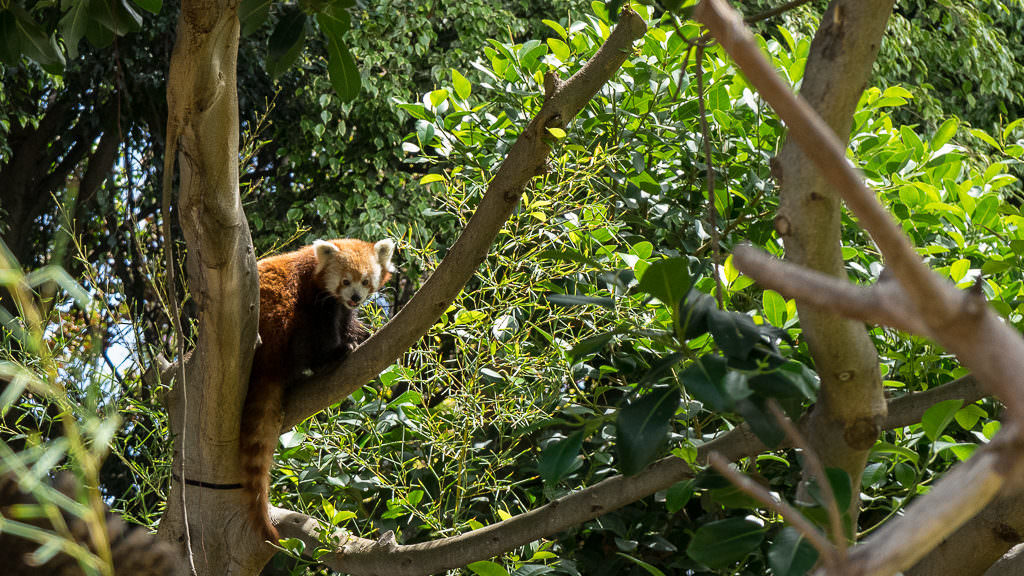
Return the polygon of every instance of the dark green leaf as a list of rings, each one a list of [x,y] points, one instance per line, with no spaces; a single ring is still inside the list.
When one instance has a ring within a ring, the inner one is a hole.
[[[17,31],[15,17],[11,11],[4,10],[0,12],[0,61],[8,65],[14,65],[19,61],[21,56],[20,37]]]
[[[694,492],[695,480],[691,478],[674,484],[666,491],[666,507],[669,513],[674,514],[683,508],[691,498]]]
[[[317,19],[328,38],[328,69],[332,85],[342,101],[351,101],[360,93],[361,79],[358,68],[351,54],[343,41],[343,28],[347,29],[347,23],[343,25],[341,21],[336,19],[330,19],[324,14],[320,14]]]
[[[280,77],[296,60],[300,54],[305,40],[307,15],[295,7],[284,15],[278,22],[268,42],[267,70],[273,79]]]
[[[85,35],[88,27],[89,15],[89,0],[81,0],[77,2],[72,2],[70,9],[62,16],[59,25],[69,56],[73,59],[78,58],[78,45],[80,41]]]
[[[953,420],[957,412],[963,404],[963,400],[958,399],[954,399],[937,403],[926,410],[922,417],[922,427],[927,437],[934,442],[938,439],[946,428]]]
[[[584,431],[578,431],[567,438],[550,444],[543,450],[538,461],[538,470],[544,482],[548,484],[555,484],[582,464],[577,457],[580,451],[584,437]]]
[[[136,32],[141,28],[142,16],[124,0],[117,0],[105,1],[99,0],[94,2],[89,1],[89,11],[90,19],[97,22],[115,35],[120,36],[132,32]]]
[[[577,343],[568,353],[571,358],[578,359],[597,352],[604,348],[615,336],[616,332],[612,331],[599,334],[589,337]]]
[[[826,474],[834,497],[839,510],[843,511],[847,510],[851,502],[852,494],[851,484],[849,475],[843,469],[830,467],[826,469]],[[824,507],[829,506],[821,493],[817,477],[811,483],[809,487],[809,493],[818,505]]]
[[[561,306],[565,306],[598,305],[611,309],[615,306],[612,298],[606,297],[595,297],[579,295],[555,294],[549,294],[546,298],[550,303]]]
[[[639,383],[642,386],[658,382],[671,374],[672,369],[681,361],[687,357],[686,353],[677,352],[661,358],[654,362],[650,369],[641,379]]]
[[[731,412],[733,408],[733,402],[726,392],[724,382],[727,371],[726,362],[724,358],[716,356],[706,356],[699,359],[682,373],[681,379],[687,391],[696,399],[717,412]]]
[[[806,539],[800,532],[791,526],[786,526],[778,535],[768,550],[768,561],[774,576],[803,576],[814,566],[818,557],[818,552]]]
[[[745,519],[733,517],[709,523],[698,528],[686,550],[688,557],[711,568],[725,568],[743,559],[751,552],[758,548],[764,537],[764,530],[760,525]]]
[[[10,8],[15,17],[15,27],[19,38],[17,42],[23,54],[30,59],[34,61],[50,73],[58,74],[63,72],[65,61],[54,36],[46,34],[43,30],[20,5],[14,4]]]
[[[755,345],[762,341],[762,334],[758,327],[749,316],[740,313],[723,311],[715,309],[709,312],[707,319],[709,331],[717,344],[726,355],[732,358],[743,360],[748,358]]]
[[[685,296],[690,288],[691,281],[688,266],[688,262],[686,258],[677,257],[656,261],[648,267],[639,281],[638,288],[643,291],[657,298],[666,305],[673,306]]]
[[[683,331],[682,337],[687,340],[700,336],[708,331],[707,318],[710,312],[716,309],[715,299],[709,295],[694,289],[689,291],[679,307],[679,323]]]
[[[152,14],[158,14],[162,8],[162,0],[134,0],[135,4],[148,12]]]
[[[678,407],[680,398],[679,391],[676,385],[651,391],[619,410],[617,420],[617,452],[620,471],[626,475],[633,475],[640,471],[656,458],[661,453],[669,428],[669,424]]]
[[[776,418],[759,403],[751,399],[735,399],[735,410],[742,415],[756,436],[769,448],[776,448],[785,437],[785,433],[780,427]]]
[[[265,23],[268,18],[271,4],[271,0],[242,0],[239,6],[238,13],[239,19],[241,26],[241,36],[247,36],[255,32]]]

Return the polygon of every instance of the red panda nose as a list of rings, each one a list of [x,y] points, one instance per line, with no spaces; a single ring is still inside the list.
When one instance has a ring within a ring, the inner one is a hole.
[[[358,302],[361,300],[361,296],[357,293],[353,294],[352,293],[351,300],[353,302]]]

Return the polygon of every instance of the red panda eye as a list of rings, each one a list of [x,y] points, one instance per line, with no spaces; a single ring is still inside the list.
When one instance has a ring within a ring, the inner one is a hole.
[[[370,283],[368,280],[363,280],[362,283],[363,286],[369,287]]]
[[[347,279],[343,280],[343,286],[348,286],[350,285],[350,281]]]

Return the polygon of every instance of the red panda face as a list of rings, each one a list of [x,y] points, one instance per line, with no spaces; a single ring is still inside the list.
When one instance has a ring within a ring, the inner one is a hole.
[[[393,270],[391,259],[394,249],[394,242],[390,239],[381,240],[374,244],[360,240],[348,239],[326,241],[316,240],[313,244],[316,259],[316,275],[322,288],[337,299],[349,309],[355,309],[386,282]]]

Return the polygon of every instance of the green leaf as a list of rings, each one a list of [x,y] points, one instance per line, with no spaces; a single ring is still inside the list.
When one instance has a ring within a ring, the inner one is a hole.
[[[162,0],[133,0],[136,5],[143,9],[152,14],[158,14],[162,8]]]
[[[953,282],[959,282],[966,275],[970,268],[970,261],[965,259],[959,259],[950,265],[950,276]]]
[[[560,61],[565,62],[569,60],[571,55],[570,48],[563,42],[555,38],[550,38],[546,40],[546,42],[552,52]]]
[[[976,404],[969,404],[955,413],[955,418],[958,424],[965,430],[971,430],[976,425],[980,418],[988,417],[988,413],[980,406]]]
[[[851,483],[849,475],[842,469],[830,467],[826,469],[826,474],[836,503],[840,511],[846,510],[849,506],[851,501],[852,495]],[[809,493],[819,506],[825,507],[828,505],[824,497],[821,493],[817,478],[809,485]]]
[[[558,482],[568,474],[581,465],[578,457],[584,438],[584,432],[581,430],[562,440],[549,444],[542,452],[538,461],[538,471],[546,484],[554,484]]]
[[[260,29],[267,20],[270,10],[271,4],[271,0],[242,0],[239,6],[238,13],[241,26],[241,33],[242,37],[250,35]]]
[[[558,140],[565,139],[566,133],[563,129],[555,127],[550,127],[545,129]]]
[[[429,93],[428,98],[431,103],[435,108],[447,99],[450,93],[445,89],[439,89],[433,91]]]
[[[48,72],[55,74],[62,74],[65,64],[65,59],[58,46],[54,35],[47,35],[25,10],[15,3],[10,9],[15,17],[15,27],[19,38],[17,42],[23,54],[41,66]]]
[[[69,56],[73,59],[78,58],[78,46],[80,41],[85,35],[88,27],[89,17],[89,0],[80,0],[77,2],[72,2],[70,8],[60,20],[59,25]]]
[[[614,309],[614,301],[608,297],[597,297],[578,295],[550,294],[546,296],[547,301],[555,305],[568,307],[572,306],[597,305],[610,309]]]
[[[784,325],[787,319],[787,309],[786,300],[777,292],[773,290],[764,290],[762,294],[762,304],[765,314],[765,318],[772,324],[780,327]]]
[[[950,117],[942,123],[932,138],[930,144],[931,150],[938,150],[954,137],[959,125],[959,120],[955,117]]]
[[[619,410],[617,420],[617,439],[616,444],[619,468],[624,475],[632,475],[641,471],[661,453],[669,428],[670,423],[679,405],[680,396],[678,387],[672,386],[652,390]]]
[[[19,61],[21,56],[20,37],[17,31],[16,19],[13,13],[8,10],[0,10],[0,62],[13,66]]]
[[[541,21],[546,25],[553,29],[563,40],[567,39],[567,34],[565,29],[558,23],[554,21],[545,19]]]
[[[818,552],[806,539],[800,532],[791,526],[787,526],[780,532],[770,547],[767,554],[769,564],[775,576],[803,576],[814,566],[818,557]]]
[[[578,342],[568,353],[569,356],[576,360],[595,353],[604,348],[617,334],[613,331],[609,331],[586,338]]]
[[[118,36],[137,31],[141,29],[142,19],[141,15],[130,6],[126,0],[99,0],[95,2],[89,2],[91,20],[98,22],[106,29]]]
[[[430,173],[425,175],[421,178],[419,182],[421,185],[425,185],[430,184],[436,182],[443,182],[445,179],[442,174]]]
[[[998,225],[998,221],[999,201],[997,196],[993,194],[989,194],[980,199],[971,214],[972,224],[978,227],[987,228],[992,228]]]
[[[666,492],[666,508],[670,514],[675,514],[685,506],[692,497],[694,493],[695,480],[692,478],[675,483]]]
[[[754,522],[736,517],[704,524],[695,533],[686,550],[688,557],[713,569],[725,568],[743,559],[751,552],[759,547],[764,537],[764,528]]]
[[[478,561],[467,565],[467,568],[479,576],[509,576],[509,574],[504,567],[491,561]]]
[[[461,100],[466,100],[471,94],[472,85],[469,80],[464,77],[459,71],[452,69],[453,86],[456,94]]]
[[[707,319],[708,329],[716,343],[727,356],[741,360],[746,360],[756,344],[762,341],[762,333],[750,317],[745,314],[714,309],[709,312]]]
[[[686,389],[695,399],[712,408],[715,412],[731,412],[733,408],[733,401],[725,391],[724,381],[727,371],[726,362],[724,358],[717,356],[705,356],[700,358],[682,373],[680,377]]]
[[[344,102],[352,101],[359,93],[361,85],[361,79],[358,68],[351,54],[343,41],[343,35],[350,25],[348,13],[340,12],[341,16],[337,16],[332,12],[325,12],[317,15],[317,21],[328,40],[328,70],[332,86],[340,99]]]
[[[621,552],[617,552],[617,555],[628,559],[642,568],[649,574],[653,576],[665,576],[663,572],[654,566],[648,563]]]
[[[674,307],[686,295],[690,288],[691,282],[688,266],[688,259],[680,257],[656,261],[649,266],[640,279],[638,287],[641,291],[648,293],[667,305]]]
[[[276,80],[288,70],[301,54],[306,34],[307,15],[296,8],[285,14],[278,22],[268,41],[268,53],[266,66],[271,78]]]
[[[905,146],[914,149],[916,154],[920,154],[923,153],[924,146],[919,136],[914,131],[912,128],[906,125],[902,125],[900,128],[901,138]]]
[[[946,428],[953,420],[957,411],[961,408],[964,400],[958,399],[953,399],[937,403],[926,410],[922,417],[922,427],[927,437],[934,442],[938,439]]]
[[[972,135],[993,147],[1001,150],[1001,148],[997,141],[991,136],[985,132],[979,129],[969,128],[968,132]]]
[[[685,299],[679,306],[679,325],[684,333],[679,336],[687,340],[703,335],[708,331],[707,318],[717,308],[714,298],[697,290],[690,290]]]

